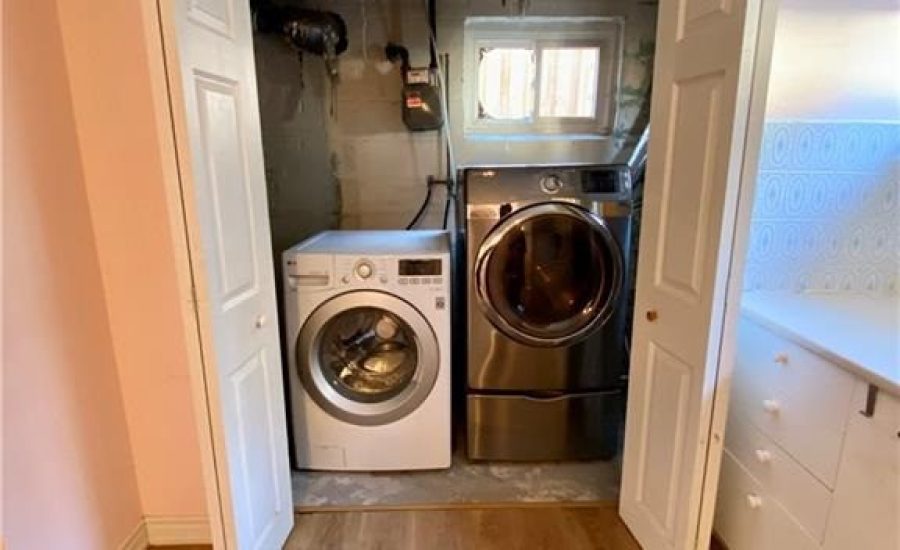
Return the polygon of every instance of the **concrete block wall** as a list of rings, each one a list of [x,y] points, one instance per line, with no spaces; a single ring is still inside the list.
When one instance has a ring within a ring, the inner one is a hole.
[[[401,120],[401,92],[402,78],[399,67],[385,64],[384,47],[389,40],[403,44],[411,51],[411,63],[415,66],[427,64],[428,29],[424,2],[417,0],[347,0],[328,3],[328,9],[339,13],[347,23],[350,47],[341,58],[340,80],[337,85],[335,97],[336,116],[332,120],[336,175],[341,183],[342,212],[341,227],[370,229],[403,228],[413,217],[425,195],[427,176],[443,177],[443,139],[438,131],[409,133]],[[442,198],[436,193],[421,227],[440,227]]]
[[[339,186],[332,167],[334,161],[329,139],[331,129],[326,103],[322,100],[327,96],[329,88],[322,59],[304,55],[303,60],[278,36],[256,34],[254,40],[257,78],[273,250],[276,260],[285,248],[319,231],[338,225],[341,209]]]

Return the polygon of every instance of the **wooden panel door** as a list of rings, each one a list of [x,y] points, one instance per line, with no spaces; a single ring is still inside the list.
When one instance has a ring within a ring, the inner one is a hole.
[[[217,547],[248,549],[280,548],[293,526],[293,512],[274,281],[249,8],[248,0],[163,0],[161,13],[183,198],[195,288],[220,510],[210,512],[221,517],[222,531],[215,534]]]
[[[620,505],[621,516],[645,549],[699,548],[708,542],[710,528],[700,529],[700,512],[711,432],[711,416],[737,208],[737,199],[761,0],[664,0],[660,4],[651,117],[651,132],[638,269],[636,304]],[[710,456],[716,472],[721,456]],[[721,454],[721,441],[712,452]]]

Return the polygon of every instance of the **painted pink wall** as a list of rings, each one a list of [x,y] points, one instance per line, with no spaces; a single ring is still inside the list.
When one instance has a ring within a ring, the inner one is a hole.
[[[180,516],[205,517],[206,511],[198,435],[194,414],[182,311],[186,304],[179,293],[176,269],[176,243],[184,243],[184,235],[170,225],[165,180],[178,177],[173,157],[161,159],[161,147],[173,147],[166,98],[161,99],[167,126],[158,125],[153,93],[166,93],[151,81],[151,63],[158,62],[161,77],[162,52],[159,32],[144,35],[141,1],[78,0],[60,2],[60,17],[91,212],[98,245],[100,264],[143,510],[146,516]]]
[[[3,351],[4,527],[7,545],[10,550],[56,548],[84,550],[116,548],[139,524],[141,513],[96,250],[80,160],[56,6],[53,0],[4,2],[4,154]]]

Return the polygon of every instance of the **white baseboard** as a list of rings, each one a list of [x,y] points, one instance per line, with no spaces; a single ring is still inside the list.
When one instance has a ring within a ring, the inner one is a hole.
[[[145,550],[149,545],[145,523],[142,519],[132,532],[120,546],[120,550]]]
[[[145,516],[132,533],[123,543],[120,547],[121,550],[146,550],[147,546],[186,545],[200,545],[213,544],[208,519],[204,516]]]

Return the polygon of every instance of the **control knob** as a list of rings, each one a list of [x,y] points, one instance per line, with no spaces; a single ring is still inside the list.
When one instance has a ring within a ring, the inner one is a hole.
[[[357,276],[362,279],[367,279],[373,275],[374,269],[370,262],[360,262],[355,269]]]

